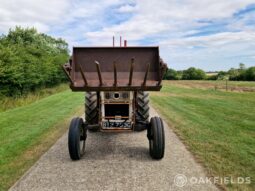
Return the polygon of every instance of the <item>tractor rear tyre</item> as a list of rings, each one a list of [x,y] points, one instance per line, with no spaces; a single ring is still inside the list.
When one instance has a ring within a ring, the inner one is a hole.
[[[98,124],[98,118],[99,114],[98,107],[98,99],[97,92],[87,92],[85,96],[85,119],[87,123],[87,124],[92,125]],[[94,131],[98,131],[98,128],[95,128],[91,129],[90,127],[89,131],[96,132]]]
[[[138,91],[136,97],[136,120],[135,131],[141,131],[146,129],[149,122],[149,93],[147,92],[142,91]]]
[[[70,124],[68,136],[68,145],[70,158],[73,160],[79,160],[84,153],[85,151],[85,143],[87,134],[86,133],[86,129],[82,118],[76,117],[77,118],[73,118]]]
[[[150,124],[147,130],[147,136],[149,140],[149,149],[151,157],[155,159],[161,159],[164,157],[165,143],[164,126],[161,118],[159,117],[152,117],[150,121]]]

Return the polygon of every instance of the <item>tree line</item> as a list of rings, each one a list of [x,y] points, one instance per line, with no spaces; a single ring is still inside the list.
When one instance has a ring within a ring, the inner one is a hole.
[[[19,96],[41,88],[54,86],[62,82],[66,81],[66,77],[61,68],[62,65],[67,61],[69,57],[68,45],[63,39],[57,39],[45,34],[37,32],[37,30],[33,28],[26,28],[16,27],[14,30],[10,29],[7,35],[0,36],[0,96]],[[244,64],[240,64],[238,69],[231,68],[228,72],[221,71],[214,75],[207,75],[203,70],[192,67],[182,71],[177,71],[169,68],[164,77],[167,80],[215,80],[219,79],[240,80],[255,81],[255,67],[246,68]]]
[[[173,69],[168,69],[164,76],[165,81],[166,80],[221,80],[226,79],[224,80],[241,81],[255,81],[255,67],[252,67],[246,68],[244,64],[240,63],[238,68],[237,69],[233,68],[227,71],[223,71],[215,72],[210,75],[209,75],[204,71],[203,70],[192,67],[191,67],[186,70],[177,71]]]
[[[9,34],[0,36],[0,96],[18,96],[37,89],[54,86],[66,80],[66,78],[62,71],[61,66],[69,59],[68,45],[63,39],[57,39],[42,33],[38,33],[36,29],[32,28],[28,28],[24,29],[17,26],[14,30],[9,30]]]

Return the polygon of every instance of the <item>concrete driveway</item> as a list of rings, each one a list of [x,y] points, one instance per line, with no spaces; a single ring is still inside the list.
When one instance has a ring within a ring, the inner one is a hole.
[[[199,191],[214,190],[219,190],[211,183],[205,183],[197,180],[206,180],[206,175],[202,167],[195,161],[193,157],[183,144],[168,126],[165,124],[166,147],[165,156],[162,160],[156,161],[150,158],[148,148],[149,147],[146,135],[146,131],[134,133],[88,133],[86,145],[86,153],[80,161],[71,161],[69,157],[67,145],[67,133],[60,138],[52,148],[40,158],[36,164],[9,190],[35,191],[36,190],[58,190],[62,191],[69,190],[93,190],[97,191],[102,190],[126,190],[130,191],[145,190],[195,190]],[[151,116],[158,115],[152,107],[151,109]]]

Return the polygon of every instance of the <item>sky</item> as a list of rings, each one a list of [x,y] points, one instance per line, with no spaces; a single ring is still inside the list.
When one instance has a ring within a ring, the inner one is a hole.
[[[16,26],[29,27],[34,27],[39,31],[67,41],[71,50],[73,46],[112,46],[112,35],[119,41],[119,36],[128,40],[128,46],[160,46],[160,57],[167,63],[169,67],[178,70],[186,69],[190,67],[200,68],[206,71],[228,70],[232,67],[237,68],[240,63],[244,63],[246,67],[255,66],[255,0],[125,0],[49,0],[0,0],[0,34],[7,34],[8,30]]]

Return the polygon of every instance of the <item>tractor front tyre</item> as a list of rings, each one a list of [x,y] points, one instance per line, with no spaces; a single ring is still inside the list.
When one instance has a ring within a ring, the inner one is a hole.
[[[165,143],[164,126],[161,118],[159,117],[152,117],[150,121],[150,124],[147,130],[147,136],[149,140],[149,146],[150,156],[154,159],[161,159],[164,157]]]
[[[85,144],[87,133],[86,135],[86,130],[85,125],[82,118],[76,117],[77,118],[73,118],[70,124],[68,136],[68,146],[70,158],[73,160],[79,160],[84,153],[85,151]]]

